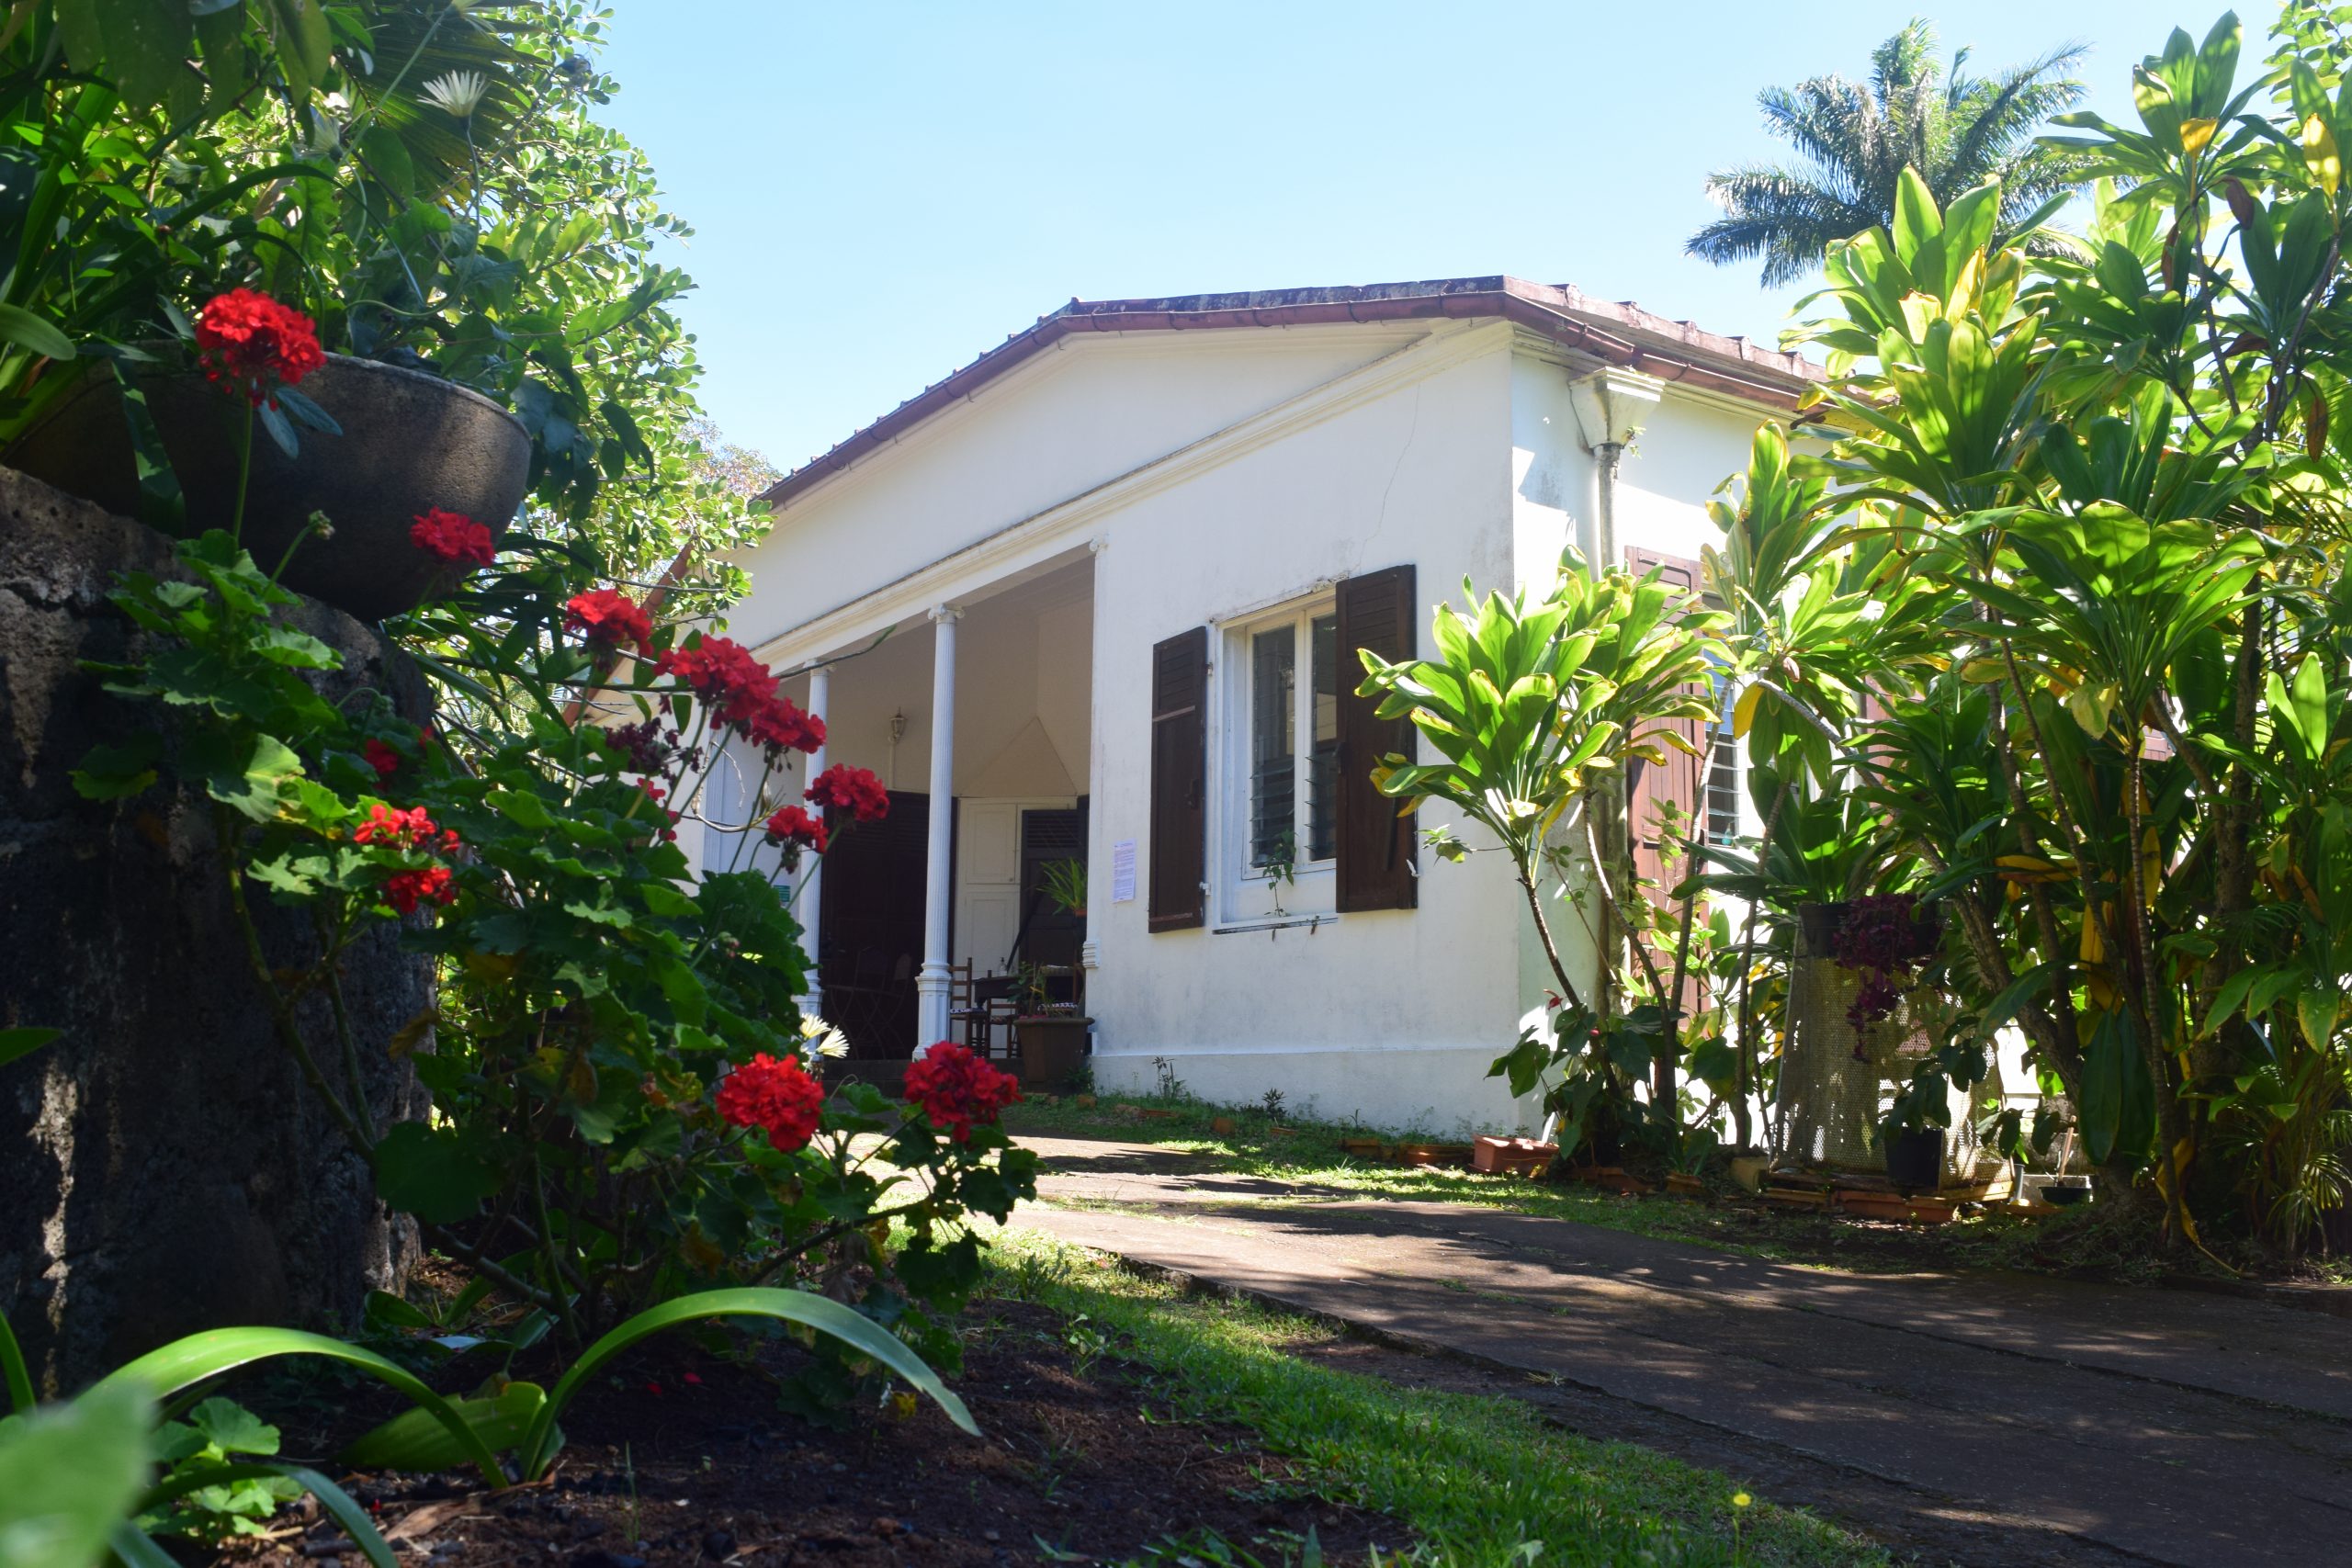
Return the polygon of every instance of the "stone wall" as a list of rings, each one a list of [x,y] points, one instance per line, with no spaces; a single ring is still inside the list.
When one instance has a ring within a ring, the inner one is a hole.
[[[158,721],[158,706],[110,697],[78,661],[136,657],[139,637],[106,599],[118,571],[166,571],[170,546],[156,533],[0,468],[0,1026],[57,1026],[64,1036],[0,1069],[0,1303],[47,1393],[68,1392],[121,1360],[187,1331],[245,1323],[348,1329],[369,1287],[397,1287],[415,1254],[413,1227],[383,1213],[363,1162],[351,1152],[272,1032],[228,906],[207,802],[164,784],[128,801],[85,802],[67,778],[90,748]],[[424,1093],[384,1047],[392,1033],[433,1002],[431,967],[387,923],[351,949],[345,981],[378,1124],[424,1113]],[[377,632],[322,604],[305,603],[296,620],[343,653],[345,666],[322,687],[332,696],[366,685],[391,693],[404,714],[422,722],[429,702],[417,671]],[[317,953],[305,911],[255,906],[273,965],[303,965]],[[311,1038],[333,1039],[322,1005]]]

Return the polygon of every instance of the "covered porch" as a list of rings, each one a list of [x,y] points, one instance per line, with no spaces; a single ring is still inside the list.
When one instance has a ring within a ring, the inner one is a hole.
[[[1048,890],[1056,875],[1082,877],[1088,863],[1092,739],[1093,555],[1086,548],[944,596],[922,611],[841,635],[857,606],[825,619],[834,629],[785,635],[760,650],[779,669],[805,669],[784,690],[827,725],[827,746],[808,761],[808,775],[840,762],[872,770],[890,794],[889,816],[876,823],[831,822],[832,839],[823,861],[804,866],[797,905],[815,979],[805,1006],[843,1031],[856,1057],[905,1059],[933,1042],[968,1035],[963,1013],[977,998],[1009,998],[1017,976],[1041,968],[1057,997],[1079,990],[1086,941],[1084,916],[1066,909]],[[805,777],[769,786],[777,805],[797,797]],[[779,879],[792,875],[763,850]],[[1009,1051],[1009,1030],[989,1042]]]

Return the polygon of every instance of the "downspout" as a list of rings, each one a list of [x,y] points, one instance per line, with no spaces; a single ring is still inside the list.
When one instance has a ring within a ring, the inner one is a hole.
[[[1657,378],[1619,367],[1608,367],[1570,380],[1569,392],[1581,442],[1594,463],[1590,524],[1577,532],[1589,568],[1597,574],[1623,565],[1616,524],[1616,495],[1623,457],[1660,400],[1664,385]],[[1595,802],[1595,830],[1611,888],[1630,893],[1633,869],[1624,781],[1622,773],[1611,773]],[[1593,988],[1595,1011],[1606,1018],[1618,999],[1616,976],[1625,938],[1608,899],[1598,900],[1598,972]]]

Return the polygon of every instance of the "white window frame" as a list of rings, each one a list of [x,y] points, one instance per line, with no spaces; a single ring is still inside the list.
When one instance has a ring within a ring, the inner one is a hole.
[[[1337,854],[1294,863],[1292,882],[1274,888],[1271,876],[1251,862],[1254,752],[1254,637],[1285,626],[1294,627],[1295,700],[1292,720],[1296,832],[1302,855],[1311,838],[1315,709],[1312,664],[1314,622],[1337,615],[1336,594],[1329,592],[1291,602],[1217,626],[1220,670],[1216,681],[1221,722],[1216,728],[1218,792],[1213,817],[1214,924],[1223,927],[1336,918]]]

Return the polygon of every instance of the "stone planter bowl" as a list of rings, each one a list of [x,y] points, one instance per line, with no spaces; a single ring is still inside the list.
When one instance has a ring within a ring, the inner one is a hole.
[[[492,400],[425,373],[332,354],[299,388],[342,425],[341,436],[299,427],[300,455],[289,459],[257,424],[242,542],[266,571],[275,569],[314,510],[328,515],[334,536],[305,540],[281,581],[369,622],[397,615],[453,586],[460,572],[414,547],[407,536],[413,519],[434,506],[469,516],[498,536],[511,521],[528,489],[530,438],[520,422]],[[1,461],[125,515],[141,512],[133,450],[113,378],[101,368],[85,375],[12,445]],[[187,533],[228,527],[233,514],[242,406],[192,370],[140,377],[187,504]]]

